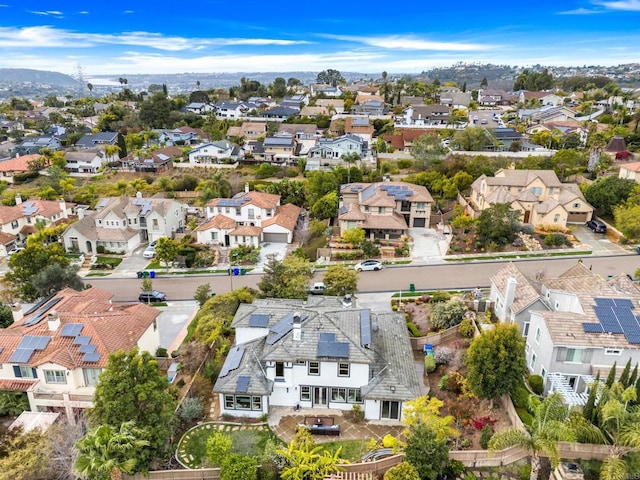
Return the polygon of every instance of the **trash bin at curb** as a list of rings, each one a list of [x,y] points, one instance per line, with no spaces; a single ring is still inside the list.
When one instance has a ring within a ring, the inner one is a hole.
[[[156,272],[154,271],[150,271],[150,278],[153,278],[151,279],[155,278],[156,274]]]

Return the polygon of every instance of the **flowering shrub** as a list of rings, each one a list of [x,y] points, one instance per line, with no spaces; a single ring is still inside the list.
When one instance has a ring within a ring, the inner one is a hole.
[[[492,427],[496,422],[497,421],[493,419],[492,420],[490,416],[486,416],[484,417],[475,418],[471,421],[473,421],[473,425],[476,430],[481,430],[486,426],[488,425]]]

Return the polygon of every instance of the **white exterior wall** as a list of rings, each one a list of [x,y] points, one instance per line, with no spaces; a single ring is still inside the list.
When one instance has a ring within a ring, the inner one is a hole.
[[[263,414],[268,414],[269,406],[269,397],[262,395],[261,410],[245,410],[225,409],[224,394],[219,394],[219,399],[220,411],[222,415],[226,414],[239,417],[252,418],[260,418]]]
[[[235,344],[240,345],[257,339],[262,337],[266,337],[269,332],[269,328],[243,327],[239,327],[235,329]]]
[[[239,245],[248,245],[246,246],[252,245],[258,247],[260,243],[260,237],[256,236],[230,235],[229,243],[232,248]]]
[[[584,314],[584,311],[576,295],[570,293],[548,290],[544,293],[546,294],[552,310],[560,311],[573,312],[575,313]]]
[[[148,351],[154,357],[157,349],[160,345],[160,336],[159,329],[157,326],[157,318],[147,329],[138,340],[137,345],[141,351]]]
[[[525,350],[525,354],[528,370],[534,374],[540,374],[542,366],[548,371],[553,359],[553,343],[545,324],[543,317],[533,311],[530,320],[530,324],[526,341],[527,348]],[[531,363],[535,353],[536,361],[534,367]],[[538,328],[540,331],[540,337],[538,341],[536,340]]]
[[[293,232],[281,226],[276,224],[273,224],[268,226],[263,229],[263,233],[286,233],[287,235],[287,243],[292,243],[293,237]]]

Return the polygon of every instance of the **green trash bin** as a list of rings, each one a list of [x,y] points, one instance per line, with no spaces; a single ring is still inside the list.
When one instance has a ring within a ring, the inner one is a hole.
[[[143,277],[145,278],[149,278],[150,275],[149,271],[144,271],[143,273]]]
[[[416,291],[415,284],[411,283],[409,289],[411,293],[414,293]]]
[[[240,274],[243,275],[247,274],[246,273],[246,269],[244,268],[243,268],[240,270]]]

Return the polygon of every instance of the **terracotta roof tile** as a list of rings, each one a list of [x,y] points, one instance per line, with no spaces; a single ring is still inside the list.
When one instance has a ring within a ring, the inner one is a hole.
[[[0,390],[7,391],[20,391],[25,392],[38,380],[14,379],[0,379]]]
[[[294,230],[299,216],[302,209],[294,204],[286,204],[279,207],[275,216],[262,222],[262,226],[263,228],[273,224],[276,224],[285,228],[290,231]]]
[[[228,229],[235,228],[236,224],[235,220],[232,219],[224,215],[220,214],[215,216],[205,223],[199,226],[194,230],[199,231],[205,231],[211,229]]]
[[[25,172],[29,170],[28,163],[42,156],[38,154],[30,154],[21,156],[0,162],[0,172]]]
[[[233,235],[254,236],[260,236],[262,232],[262,228],[254,226],[248,226],[238,226],[235,230],[231,231],[229,235]]]

